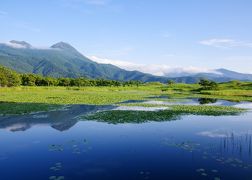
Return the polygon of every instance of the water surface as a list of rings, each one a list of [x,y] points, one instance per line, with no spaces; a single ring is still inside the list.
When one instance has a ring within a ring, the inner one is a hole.
[[[119,124],[109,124],[105,122],[85,121],[80,121],[78,115],[115,108],[111,106],[83,106],[75,105],[64,111],[53,112],[22,116],[11,116],[0,117],[0,179],[7,180],[26,179],[58,179],[119,180],[132,180],[151,179],[156,180],[179,179],[209,179],[216,180],[220,179],[235,180],[239,179],[248,180],[252,179],[252,115],[250,111],[237,116],[182,116],[175,121]],[[247,102],[239,105],[246,106]]]

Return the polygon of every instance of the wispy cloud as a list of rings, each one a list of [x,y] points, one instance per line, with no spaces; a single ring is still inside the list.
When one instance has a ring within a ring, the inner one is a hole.
[[[245,47],[252,48],[252,42],[241,41],[233,39],[217,38],[212,38],[214,39],[209,39],[200,41],[199,43],[203,45],[215,47],[220,48],[226,48],[241,47]]]
[[[168,32],[165,32],[160,35],[164,38],[169,38],[173,35],[172,34]]]
[[[4,11],[0,10],[0,16],[4,16],[8,14],[6,11]]]
[[[25,22],[15,22],[17,23],[13,23],[13,27],[14,26],[19,29],[28,30],[28,31],[37,32],[37,33],[42,31],[40,30],[42,29],[35,27],[29,23]]]
[[[84,2],[87,4],[98,6],[102,6],[106,5],[111,1],[105,0],[85,0]]]
[[[136,50],[135,47],[128,45],[124,46],[111,49],[110,48],[106,48],[106,45],[103,44],[102,47],[102,49],[98,51],[92,53],[95,54],[100,54],[101,57],[105,57],[109,56],[110,57],[114,57],[111,59],[117,59],[121,57],[127,56]]]
[[[98,6],[100,6],[100,7],[108,5],[110,2],[110,0],[60,0],[63,4],[63,5],[67,7],[76,8],[82,5]]]
[[[125,56],[129,54],[135,50],[133,47],[127,46],[125,47],[124,47],[114,50],[106,50],[106,52],[113,56]]]
[[[87,15],[92,15],[96,13],[97,11],[98,10],[104,13],[109,13],[107,12],[116,13],[121,13],[124,9],[122,5],[122,2],[110,0],[57,0],[62,7],[69,9],[78,10],[76,11],[81,12]]]
[[[178,74],[183,73],[194,74],[202,72],[210,72],[215,73],[215,71],[213,70],[208,69],[204,68],[199,68],[191,66],[185,68],[179,67],[173,67],[163,64],[139,64],[126,61],[117,60],[113,60],[104,58],[102,58],[95,56],[90,56],[89,58],[99,63],[106,64],[111,64],[130,71],[135,70],[159,76],[165,76],[165,75],[169,76],[169,74]]]

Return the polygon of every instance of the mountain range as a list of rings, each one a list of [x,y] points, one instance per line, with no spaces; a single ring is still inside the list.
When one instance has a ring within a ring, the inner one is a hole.
[[[213,80],[219,82],[223,82],[233,80],[252,81],[252,74],[245,74],[225,69],[217,69],[210,72],[205,72],[193,74],[187,73],[168,73],[164,76],[157,76],[137,71],[129,71],[110,64],[100,64],[91,60],[87,57],[83,55],[68,43],[62,42],[57,43],[48,48],[37,48],[24,41],[19,41],[13,40],[7,43],[0,43],[0,64],[21,73],[31,73],[40,74],[44,76],[61,77],[77,77],[100,78],[124,81],[135,80],[139,80],[145,82],[155,81],[166,82],[169,80],[173,80],[177,82],[193,83],[197,82],[202,78]]]
[[[100,64],[93,61],[86,57],[80,53],[73,47],[69,44],[64,42],[60,42],[55,44],[48,48],[36,48],[24,41],[17,41],[13,40],[7,43],[0,43],[0,64],[21,73],[31,73],[40,74],[44,76],[61,77],[73,77],[102,78],[107,79],[120,80],[124,81],[135,80],[139,80],[144,82],[153,81],[159,81],[164,82],[168,79],[165,77],[161,77],[136,71],[127,71],[113,65],[107,64]]]

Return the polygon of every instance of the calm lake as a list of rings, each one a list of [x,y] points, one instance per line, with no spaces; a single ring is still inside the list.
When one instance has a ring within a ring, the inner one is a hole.
[[[0,180],[27,180],[34,179],[38,180],[42,179],[61,180],[65,179],[84,180],[163,180],[188,179],[235,180],[239,179],[246,180],[252,180],[252,112],[249,111],[236,116],[197,116],[193,115],[181,116],[176,120],[161,122],[150,122],[138,124],[134,123],[118,124],[111,124],[104,122],[78,120],[78,116],[87,113],[114,108],[109,106],[98,106],[74,105],[65,110],[53,112],[22,116],[0,116]],[[236,103],[225,101],[217,101],[210,102],[203,100],[191,100],[180,103],[190,104],[195,103],[201,104],[226,105],[251,108],[251,103]]]

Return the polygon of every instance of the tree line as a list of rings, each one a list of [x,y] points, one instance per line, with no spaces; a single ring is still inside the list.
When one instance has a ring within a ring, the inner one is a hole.
[[[20,74],[14,71],[9,69],[2,66],[0,66],[0,87],[4,87],[21,86],[19,85],[26,86],[138,86],[143,83],[139,81],[121,81],[102,79],[90,79],[82,77],[78,78],[61,78],[45,77],[40,75],[32,74]]]
[[[4,87],[21,86],[19,85],[26,86],[138,86],[144,82],[138,81],[121,81],[102,79],[90,79],[82,77],[78,78],[61,78],[45,77],[40,75],[32,74],[21,74],[2,66],[0,66],[0,87]],[[205,79],[200,79],[199,83],[201,87],[199,90],[214,90],[218,89],[218,83]],[[167,85],[172,85],[176,83],[172,80],[168,80]]]

